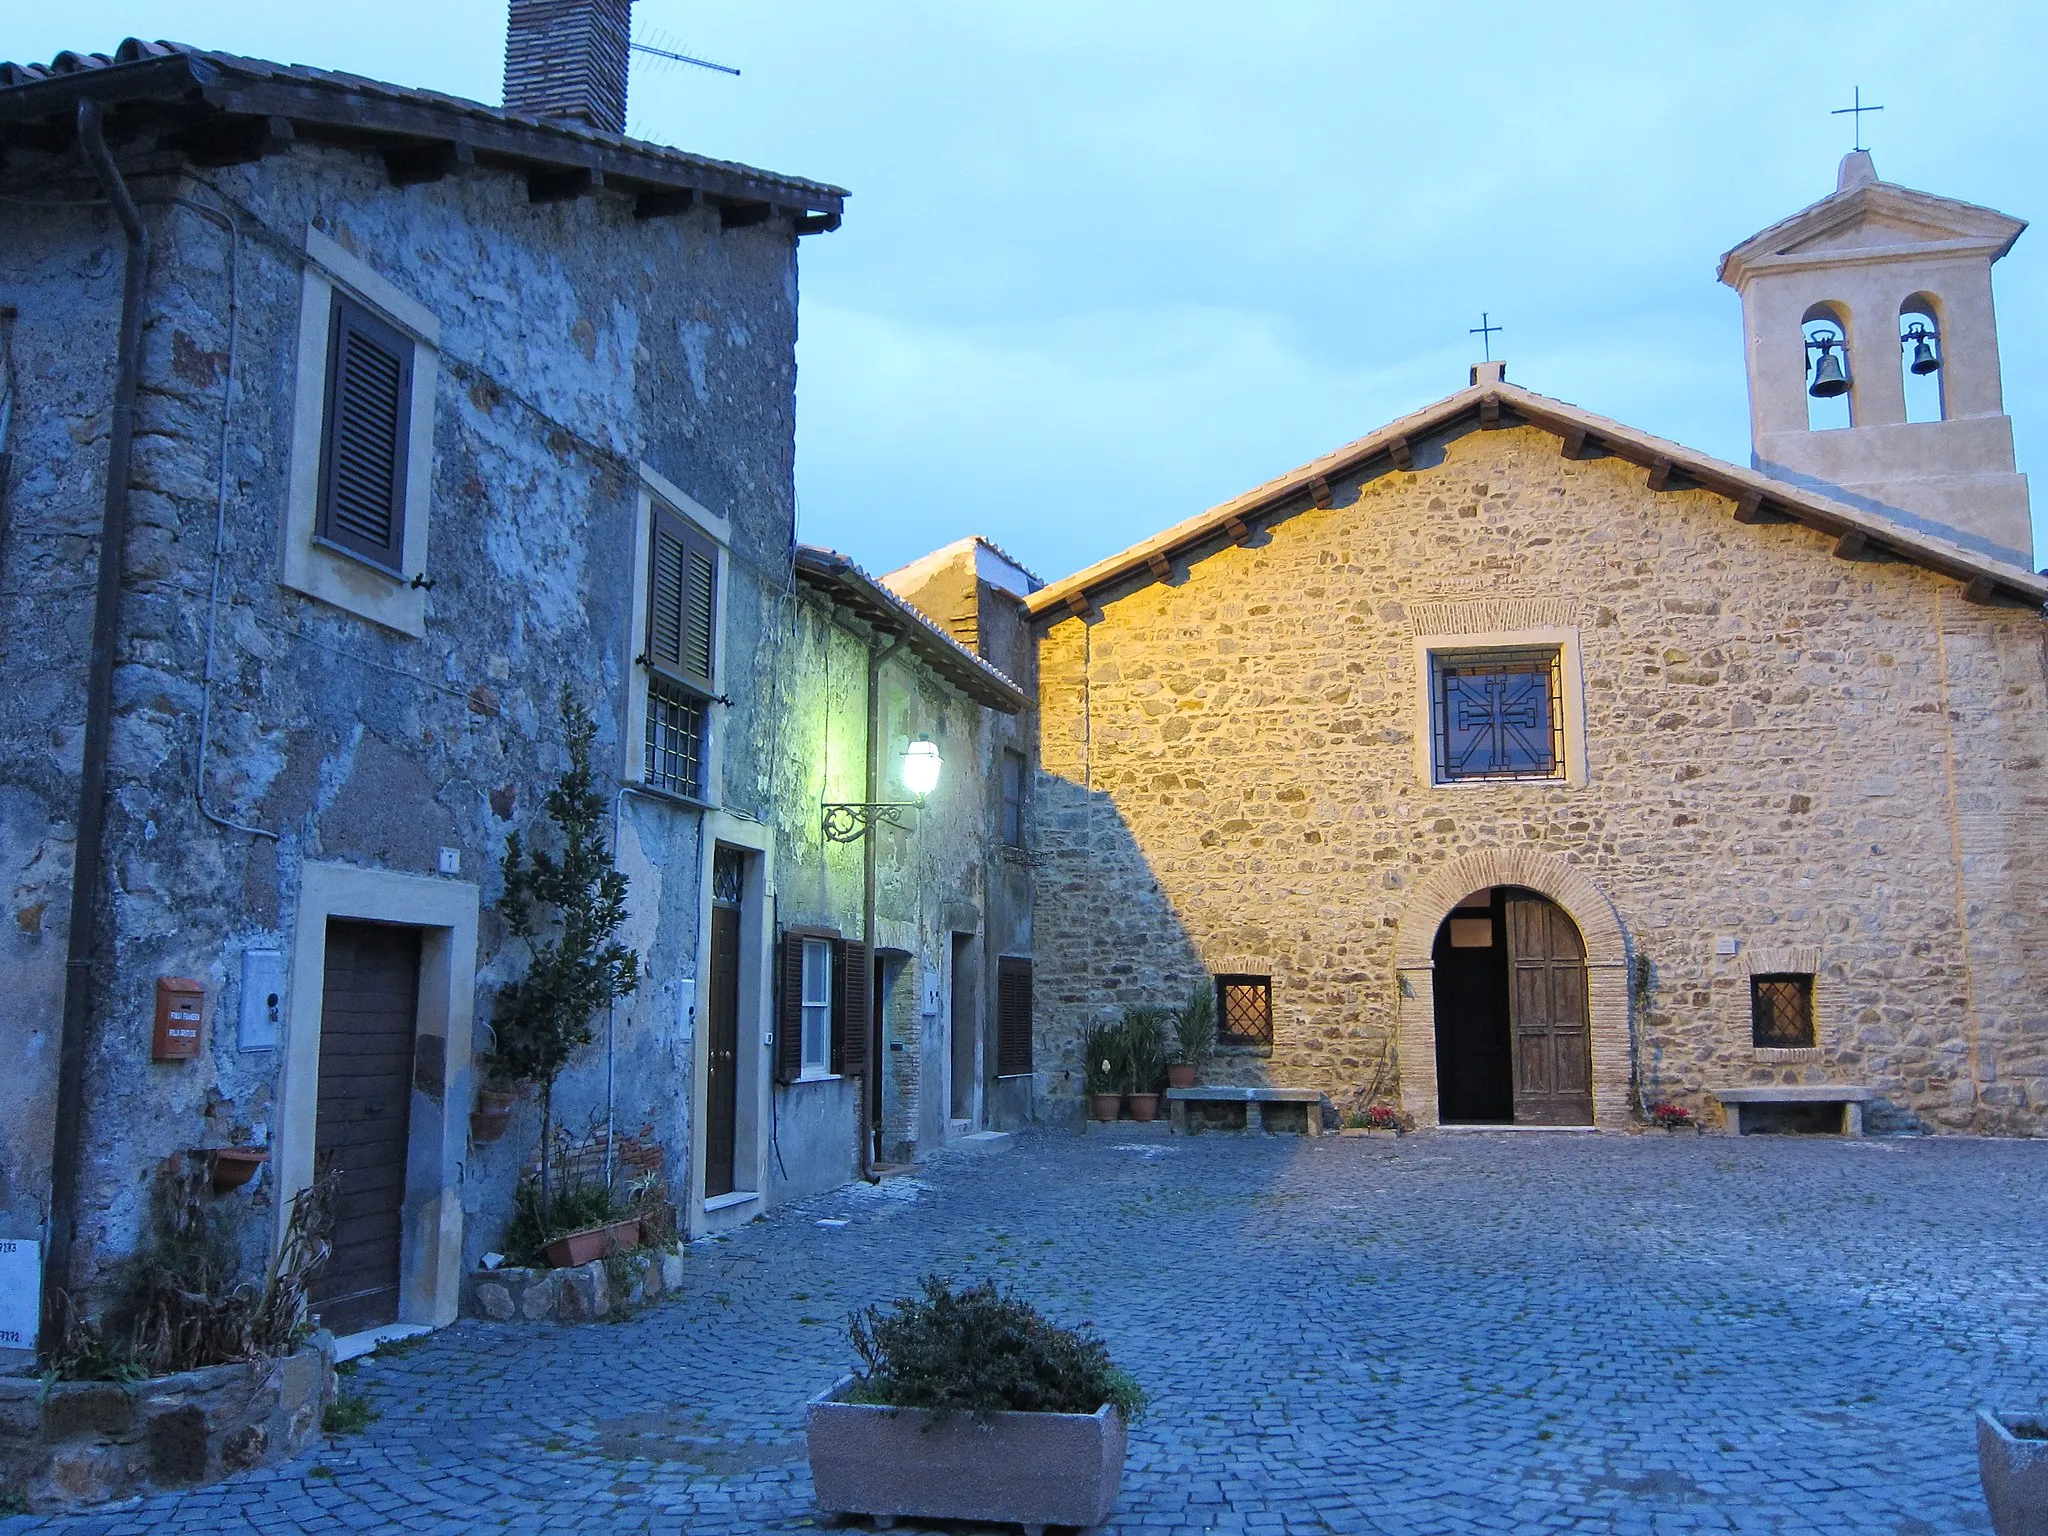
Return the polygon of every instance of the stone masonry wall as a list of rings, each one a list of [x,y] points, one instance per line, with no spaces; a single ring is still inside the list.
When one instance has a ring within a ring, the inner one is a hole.
[[[1133,1002],[1176,1001],[1203,971],[1270,966],[1277,1023],[1272,1056],[1220,1058],[1209,1076],[1322,1089],[1340,1101],[1394,1097],[1401,925],[1418,925],[1423,954],[1443,912],[1407,905],[1429,871],[1478,850],[1534,850],[1585,872],[1614,907],[1650,989],[1630,1004],[1641,1091],[1717,1116],[1709,1088],[1778,1080],[1875,1084],[1874,1127],[2048,1134],[2048,871],[2044,871],[2044,624],[2037,613],[1967,604],[1955,582],[1903,564],[1839,560],[1824,536],[1796,525],[1737,525],[1726,500],[1702,490],[1650,493],[1641,470],[1615,460],[1566,461],[1553,435],[1527,428],[1468,434],[1418,450],[1416,470],[1335,487],[1335,502],[1106,602],[1094,618],[1053,621],[1041,642],[1042,774],[1039,784],[1038,1048],[1050,1091],[1078,1094],[1077,1031]],[[1418,769],[1419,605],[1563,614],[1583,643],[1589,783],[1432,786]],[[1751,1047],[1748,977],[1756,956],[1817,951],[1818,1059],[1766,1060]],[[1740,955],[1716,956],[1716,936],[1740,939]]]

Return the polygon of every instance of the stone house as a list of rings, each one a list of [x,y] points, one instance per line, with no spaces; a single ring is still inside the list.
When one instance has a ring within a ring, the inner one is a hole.
[[[2044,598],[2000,388],[1989,271],[2024,226],[1999,213],[1881,183],[1862,152],[1845,161],[1836,193],[1731,251],[1720,274],[1743,298],[1755,435],[1755,467],[1730,465],[1507,382],[1502,364],[1475,366],[1468,388],[1026,598],[1041,639],[1037,1040],[1048,1099],[1078,1114],[1078,1032],[1129,1003],[1177,1001],[1194,984],[1217,987],[1225,1033],[1211,1079],[1322,1091],[1339,1110],[1392,1103],[1421,1123],[1633,1125],[1666,1100],[1719,1124],[1725,1091],[1863,1092],[1873,1126],[2007,1134],[2048,1133],[2048,872],[2043,868]],[[1838,1104],[1771,1110],[1794,1126],[1842,1112]]]
[[[885,719],[940,742],[949,773],[930,803],[944,839],[887,833],[876,907],[880,951],[952,965],[935,922],[1006,955],[1021,945],[966,920],[1001,812],[995,719],[1023,703],[1007,679],[857,573],[794,548],[793,446],[798,241],[839,224],[841,190],[625,138],[627,0],[512,5],[504,107],[163,43],[0,70],[0,564],[17,685],[0,704],[0,852],[10,879],[0,1039],[17,1066],[0,1114],[0,1238],[44,1242],[44,1287],[89,1293],[139,1238],[154,1166],[177,1151],[249,1144],[269,1157],[240,1200],[247,1259],[260,1267],[317,1162],[344,1165],[342,1226],[321,1312],[336,1330],[451,1319],[464,1272],[501,1240],[513,1189],[538,1145],[538,1111],[523,1101],[502,1141],[470,1138],[492,997],[524,961],[494,909],[507,834],[544,828],[542,794],[565,764],[559,694],[588,707],[643,979],[564,1074],[555,1103],[565,1128],[660,1168],[692,1233],[848,1176],[859,1163],[854,1113],[792,1126],[768,1090],[782,1043],[775,953],[791,914],[868,938],[842,897],[848,850],[822,841],[819,793],[872,802],[839,755],[819,783],[807,720],[845,746],[847,657],[887,631],[916,630],[888,672]],[[918,907],[914,881],[943,855],[945,902]],[[970,1129],[997,1117],[975,1090],[964,1118]],[[845,1017],[875,1018],[849,987]]]

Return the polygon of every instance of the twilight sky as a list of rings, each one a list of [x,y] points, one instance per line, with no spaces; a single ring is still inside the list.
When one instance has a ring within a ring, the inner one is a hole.
[[[984,532],[1049,578],[1064,574],[1464,385],[1482,308],[1507,329],[1494,343],[1512,380],[1741,463],[1749,456],[1737,297],[1712,278],[1720,252],[1833,189],[1852,86],[1886,107],[1863,130],[1885,180],[2048,219],[2041,147],[2048,142],[2048,8],[2012,0],[1690,5],[1450,0],[1420,7],[1286,0],[1251,6],[1210,1],[638,0],[635,34],[741,67],[742,77],[636,63],[630,125],[641,136],[850,188],[845,228],[802,242],[798,471],[802,534],[882,571],[968,532]],[[62,48],[110,50],[126,34],[160,37],[499,100],[504,8],[500,0],[354,0],[334,10],[241,0],[66,0],[0,18],[0,58],[46,60]],[[2048,471],[2048,230],[2035,230],[1996,269],[2006,393],[2025,471]],[[2048,484],[2035,533],[2048,559]]]

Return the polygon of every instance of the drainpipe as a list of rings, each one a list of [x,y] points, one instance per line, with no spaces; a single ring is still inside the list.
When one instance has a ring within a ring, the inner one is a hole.
[[[868,1021],[868,1080],[863,1086],[861,1112],[867,1123],[862,1134],[862,1176],[873,1182],[873,1166],[881,1161],[882,1055],[884,1047],[881,1019],[875,1015],[873,1000],[875,967],[874,938],[877,884],[877,828],[871,820],[863,837],[863,898],[862,939],[866,953],[866,973],[862,979]],[[864,798],[870,807],[879,803],[881,772],[881,716],[880,675],[883,667],[905,643],[903,636],[894,635],[884,650],[868,649],[866,687],[866,761]]]
[[[82,1140],[82,1101],[94,995],[94,965],[102,945],[102,880],[112,699],[129,519],[129,486],[149,243],[141,215],[105,144],[101,103],[82,100],[76,111],[80,146],[99,179],[126,237],[126,257],[100,539],[71,895],[53,1139],[48,1252],[43,1273],[43,1350],[46,1356],[59,1345],[65,1300],[72,1287]]]

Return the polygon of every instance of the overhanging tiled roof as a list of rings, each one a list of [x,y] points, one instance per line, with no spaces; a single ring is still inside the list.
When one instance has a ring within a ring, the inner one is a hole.
[[[886,587],[842,553],[817,546],[798,545],[794,564],[798,580],[849,610],[878,630],[901,637],[910,650],[945,681],[977,702],[1006,714],[1018,714],[1030,701],[1020,687],[972,651],[961,645],[918,609]]]
[[[635,194],[644,217],[680,212],[697,200],[716,208],[731,225],[757,222],[780,211],[804,234],[838,227],[846,194],[842,188],[695,155],[565,120],[540,119],[450,95],[302,65],[288,66],[175,43],[128,39],[113,54],[63,53],[46,66],[0,63],[0,151],[11,145],[57,150],[69,145],[78,101],[91,98],[107,106],[110,143],[168,127],[175,143],[201,165],[252,159],[302,138],[352,145],[385,155],[394,181],[432,179],[466,160],[526,172],[538,187],[554,187],[547,178],[580,177],[582,191],[601,186]]]
[[[1595,415],[1576,406],[1504,383],[1481,383],[1437,402],[1032,594],[1025,607],[1036,619],[1086,613],[1097,603],[1169,575],[1173,568],[1245,540],[1264,523],[1329,503],[1331,481],[1408,469],[1421,442],[1474,428],[1532,425],[1557,434],[1566,457],[1611,456],[1643,467],[1654,490],[1702,487],[1728,499],[1736,521],[1793,520],[1837,538],[1844,557],[1898,558],[1960,581],[1971,600],[2016,602],[2037,610],[2048,602],[2048,581],[2032,571],[1992,559],[1941,538]]]

